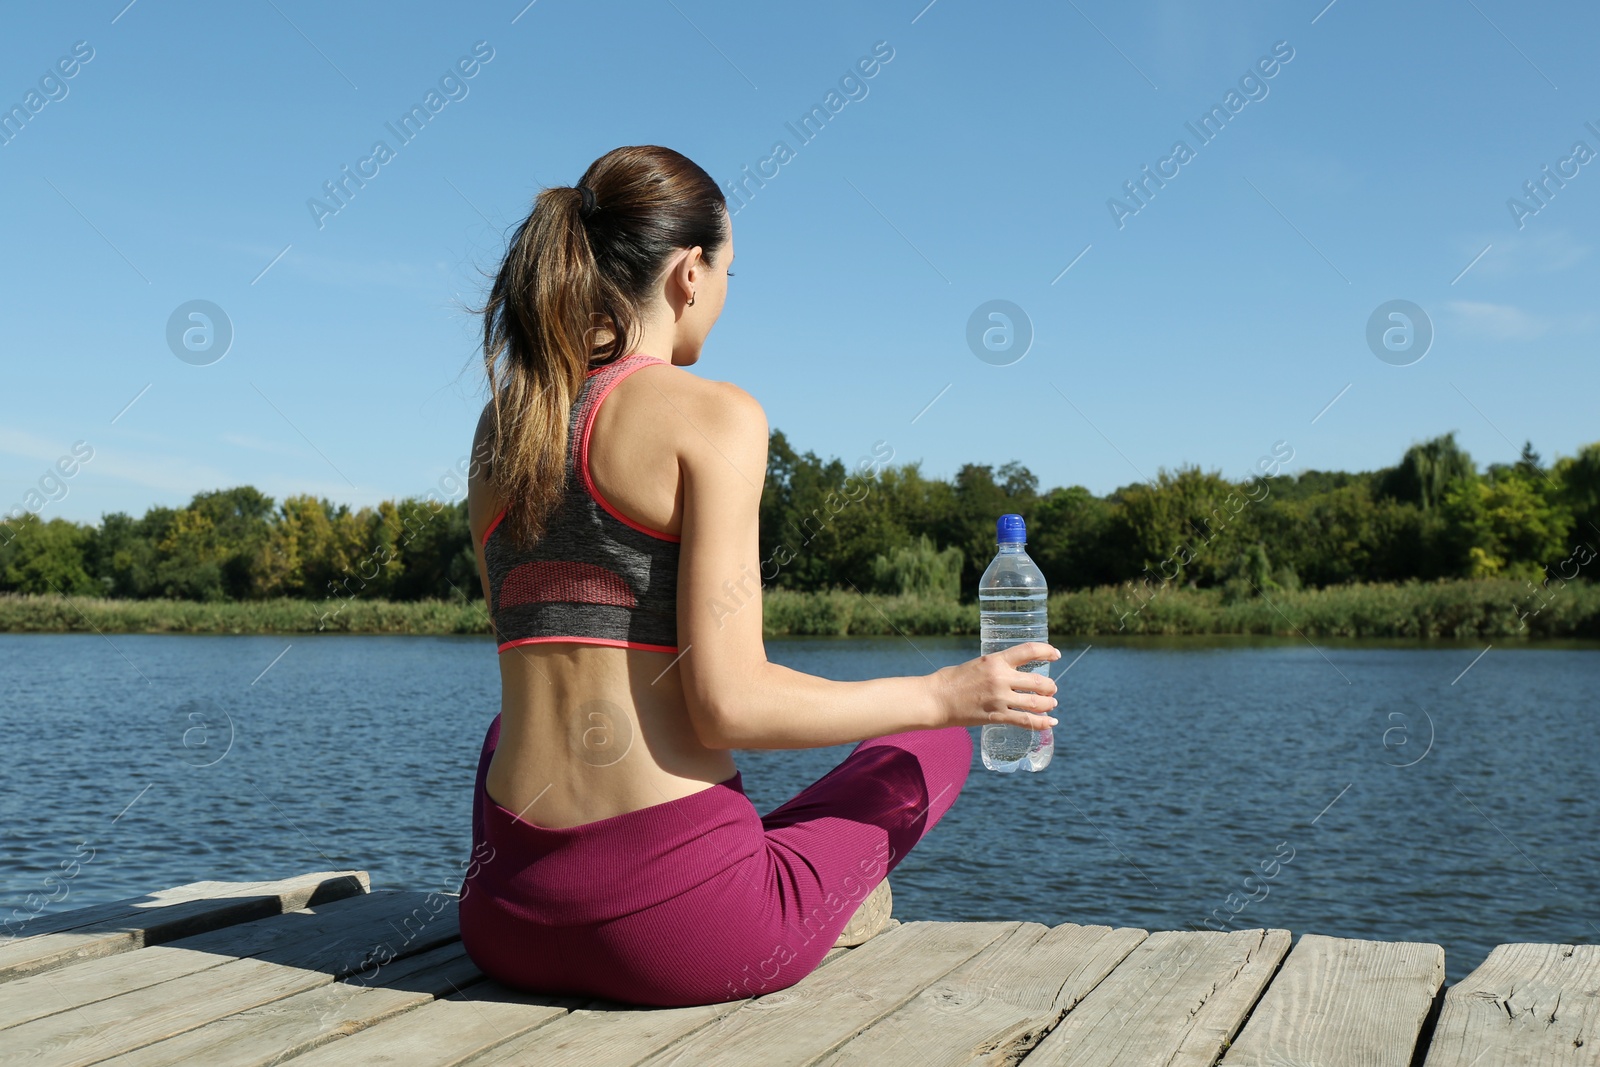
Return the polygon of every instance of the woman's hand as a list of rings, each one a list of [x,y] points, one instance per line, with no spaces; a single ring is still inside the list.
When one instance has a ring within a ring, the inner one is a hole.
[[[991,724],[1009,724],[1036,731],[1051,727],[1057,722],[1047,714],[1056,706],[1057,683],[1047,675],[1017,670],[1020,665],[1040,660],[1053,661],[1060,659],[1060,651],[1045,642],[1027,642],[953,666],[943,668],[928,677],[932,680],[941,719],[937,726],[979,726]]]

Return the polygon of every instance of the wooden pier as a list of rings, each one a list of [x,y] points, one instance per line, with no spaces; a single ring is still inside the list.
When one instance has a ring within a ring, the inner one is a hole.
[[[483,977],[462,951],[453,896],[371,889],[365,872],[346,870],[257,883],[198,882],[130,899],[37,918],[0,946],[0,1063],[156,1065],[544,1065],[953,1065],[1245,1067],[1469,1067],[1600,1064],[1600,946],[1503,944],[1459,985],[1444,989],[1444,952],[1438,945],[1351,940],[1275,930],[1165,932],[1020,922],[903,922],[855,949],[838,949],[799,985],[756,998],[704,1007],[662,1009],[520,994]]]

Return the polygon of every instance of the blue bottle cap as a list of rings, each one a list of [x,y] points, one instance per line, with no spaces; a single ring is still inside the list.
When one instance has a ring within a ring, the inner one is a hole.
[[[1026,542],[1026,533],[1025,522],[1022,516],[1018,514],[1007,514],[1001,516],[997,521],[997,539],[1000,544]]]

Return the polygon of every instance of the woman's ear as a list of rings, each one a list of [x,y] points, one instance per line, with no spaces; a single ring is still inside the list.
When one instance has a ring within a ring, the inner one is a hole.
[[[680,262],[680,275],[684,286],[683,299],[687,300],[694,295],[696,289],[704,280],[705,266],[702,246],[692,246]]]

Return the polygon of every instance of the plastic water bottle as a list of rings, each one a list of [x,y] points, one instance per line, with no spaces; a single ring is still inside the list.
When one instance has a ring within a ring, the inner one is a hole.
[[[997,520],[998,552],[985,571],[979,583],[981,653],[990,654],[1023,642],[1048,641],[1047,584],[1041,572],[1025,551],[1026,533],[1023,516],[1008,513]],[[981,753],[984,766],[993,772],[1012,773],[1023,768],[1037,773],[1049,765],[1055,748],[1052,728],[1036,731],[1008,724],[987,724],[981,728]],[[1038,660],[1021,665],[1019,669],[1049,675],[1048,661]]]

